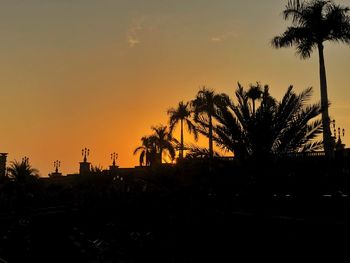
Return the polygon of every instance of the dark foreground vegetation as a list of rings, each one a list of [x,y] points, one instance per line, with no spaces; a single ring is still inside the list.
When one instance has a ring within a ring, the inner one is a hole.
[[[299,255],[303,252],[326,254],[345,252],[349,244],[350,201],[349,160],[347,156],[328,162],[321,157],[302,157],[290,157],[245,163],[222,159],[185,160],[177,166],[146,167],[129,174],[123,173],[86,175],[35,180],[18,181],[2,178],[0,197],[1,214],[0,239],[0,257],[9,262],[192,262],[233,260],[239,257],[252,258],[276,257],[281,252],[289,257]]]

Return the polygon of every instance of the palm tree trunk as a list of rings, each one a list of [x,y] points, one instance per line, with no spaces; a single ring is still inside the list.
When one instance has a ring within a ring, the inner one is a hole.
[[[163,148],[160,148],[158,155],[158,163],[156,164],[161,165],[162,163],[162,156]]]
[[[209,156],[212,160],[213,156],[213,131],[212,122],[212,118],[211,114],[208,114],[209,120]]]
[[[327,85],[326,72],[324,58],[324,54],[323,52],[324,48],[322,43],[318,43],[319,59],[319,65],[320,83],[321,103],[322,113],[323,135],[323,141],[324,149],[326,156],[327,159],[332,159],[333,157],[333,146],[330,127],[330,120],[328,110],[328,104]]]
[[[252,99],[253,113],[254,117],[255,115],[255,99]]]
[[[183,119],[181,119],[181,144],[180,148],[181,146],[180,152],[180,156],[179,156],[181,160],[183,159],[184,155],[184,142],[183,127]]]

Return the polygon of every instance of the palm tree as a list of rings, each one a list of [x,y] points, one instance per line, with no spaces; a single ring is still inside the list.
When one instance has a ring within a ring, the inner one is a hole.
[[[32,167],[29,163],[28,158],[25,157],[21,162],[17,161],[12,161],[7,169],[9,179],[13,182],[14,190],[12,193],[14,200],[16,200],[16,205],[18,209],[21,209],[28,205],[30,201],[38,192],[39,188],[39,184],[38,177],[39,179],[39,174],[38,170]]]
[[[324,58],[324,41],[339,42],[350,44],[350,17],[347,15],[350,9],[336,4],[332,1],[326,0],[313,0],[309,2],[296,0],[289,0],[283,12],[285,20],[292,18],[292,25],[281,35],[272,39],[272,47],[278,48],[296,46],[297,52],[302,59],[309,58],[314,49],[318,48],[321,101],[323,130],[324,149],[327,157],[331,158],[333,154],[333,150],[330,126],[330,121],[328,111],[328,100],[327,89],[326,72]]]
[[[232,151],[237,158],[245,159],[250,156],[260,157],[265,157],[274,154],[284,154],[294,152],[303,152],[319,150],[323,143],[314,139],[322,132],[322,123],[319,119],[314,120],[321,112],[320,104],[306,105],[312,94],[312,89],[308,88],[299,94],[295,94],[291,85],[280,102],[270,96],[268,86],[265,86],[262,96],[262,100],[255,113],[251,112],[251,107],[247,93],[240,85],[236,91],[237,104],[232,102],[227,106],[220,106],[217,110],[215,117],[217,124],[214,128],[214,139],[219,146],[226,150]]]
[[[177,142],[172,136],[170,132],[167,127],[168,126],[158,125],[160,126],[155,126],[151,127],[154,133],[150,137],[155,146],[157,155],[156,162],[159,164],[163,163],[162,162],[162,156],[164,151],[167,151],[172,160],[173,159],[175,158],[175,148],[174,146]]]
[[[180,121],[180,131],[181,135],[180,140],[180,151],[179,158],[183,160],[184,154],[184,136],[183,132],[184,128],[184,124],[186,125],[187,129],[190,134],[193,133],[196,141],[198,138],[198,133],[194,125],[191,120],[191,112],[189,108],[189,103],[185,103],[181,101],[176,109],[172,108],[167,111],[168,115],[170,115],[169,122],[169,130],[171,134],[175,128]]]
[[[141,138],[142,145],[136,148],[133,153],[135,155],[140,152],[139,161],[140,166],[143,166],[144,163],[146,166],[150,166],[153,163],[156,150],[153,138],[150,136],[145,136]]]
[[[257,82],[256,85],[250,85],[250,87],[247,93],[247,95],[252,101],[253,114],[255,114],[255,101],[261,99],[262,93],[262,91],[260,83]]]
[[[171,159],[175,159],[175,149],[174,145],[179,143],[172,137],[170,132],[166,126],[160,125],[158,126],[152,126],[151,128],[154,133],[149,136],[145,136],[141,138],[142,145],[138,147],[134,150],[134,155],[140,152],[140,156],[139,161],[141,167],[145,163],[147,167],[156,164],[161,164],[162,160],[163,152],[167,151]]]
[[[215,115],[216,109],[218,105],[225,105],[227,102],[227,96],[223,94],[215,94],[214,90],[204,87],[199,90],[194,100],[192,100],[191,104],[193,108],[194,114],[194,119],[198,124],[202,125],[207,122],[208,126],[208,134],[207,134],[209,141],[209,157],[213,159],[213,116]]]
[[[18,183],[29,183],[34,181],[39,177],[39,173],[37,169],[33,168],[29,163],[28,158],[24,158],[21,162],[17,161],[16,160],[11,162],[9,167],[7,169],[9,178]]]

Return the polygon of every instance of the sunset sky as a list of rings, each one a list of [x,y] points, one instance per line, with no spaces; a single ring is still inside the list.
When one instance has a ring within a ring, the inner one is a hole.
[[[42,176],[46,176],[53,168],[53,162],[58,159],[63,163],[61,169],[64,174],[78,172],[82,147],[90,148],[90,161],[105,168],[110,164],[110,154],[116,151],[119,155],[117,163],[122,167],[131,167],[138,164],[138,157],[131,154],[140,143],[140,137],[150,134],[150,126],[168,122],[166,112],[169,107],[175,107],[180,100],[192,100],[199,88],[204,85],[232,96],[238,80],[245,86],[258,81],[269,84],[272,95],[279,98],[292,83],[298,91],[310,86],[314,87],[314,101],[319,100],[318,56],[315,52],[310,60],[300,60],[293,49],[274,50],[269,44],[272,37],[283,32],[289,23],[283,20],[281,13],[287,1],[274,0],[65,0],[1,0],[0,19],[0,103],[1,107],[0,152],[9,152],[8,161],[28,156],[32,165],[40,170]],[[342,44],[327,44],[325,48],[329,98],[331,102],[330,114],[342,128],[346,128],[345,143],[350,143],[350,47]],[[350,7],[350,0],[337,1]]]

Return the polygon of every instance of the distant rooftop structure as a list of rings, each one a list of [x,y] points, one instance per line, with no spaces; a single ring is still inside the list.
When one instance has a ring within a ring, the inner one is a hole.
[[[54,166],[55,170],[54,172],[49,174],[49,177],[58,177],[62,176],[62,173],[58,172],[60,171],[58,170],[61,164],[62,163],[58,160],[54,161]]]
[[[110,166],[110,170],[112,171],[117,170],[119,166],[116,165],[116,161],[118,157],[118,154],[114,152],[114,153],[111,154],[112,165]]]
[[[89,156],[90,150],[91,149],[85,148],[83,149],[82,150],[83,162],[80,162],[80,166],[79,173],[81,175],[85,174],[89,174],[91,170],[90,171],[91,166],[90,162],[87,161],[87,157]]]
[[[345,135],[345,131],[344,127],[342,130],[339,126],[336,130],[336,127],[335,120],[332,120],[331,123],[333,127],[333,135],[332,135],[334,146],[334,150],[336,151],[340,151],[345,149],[345,144],[343,144],[342,140],[342,136],[344,139]]]
[[[6,176],[6,166],[7,154],[9,153],[0,153],[0,176]]]

